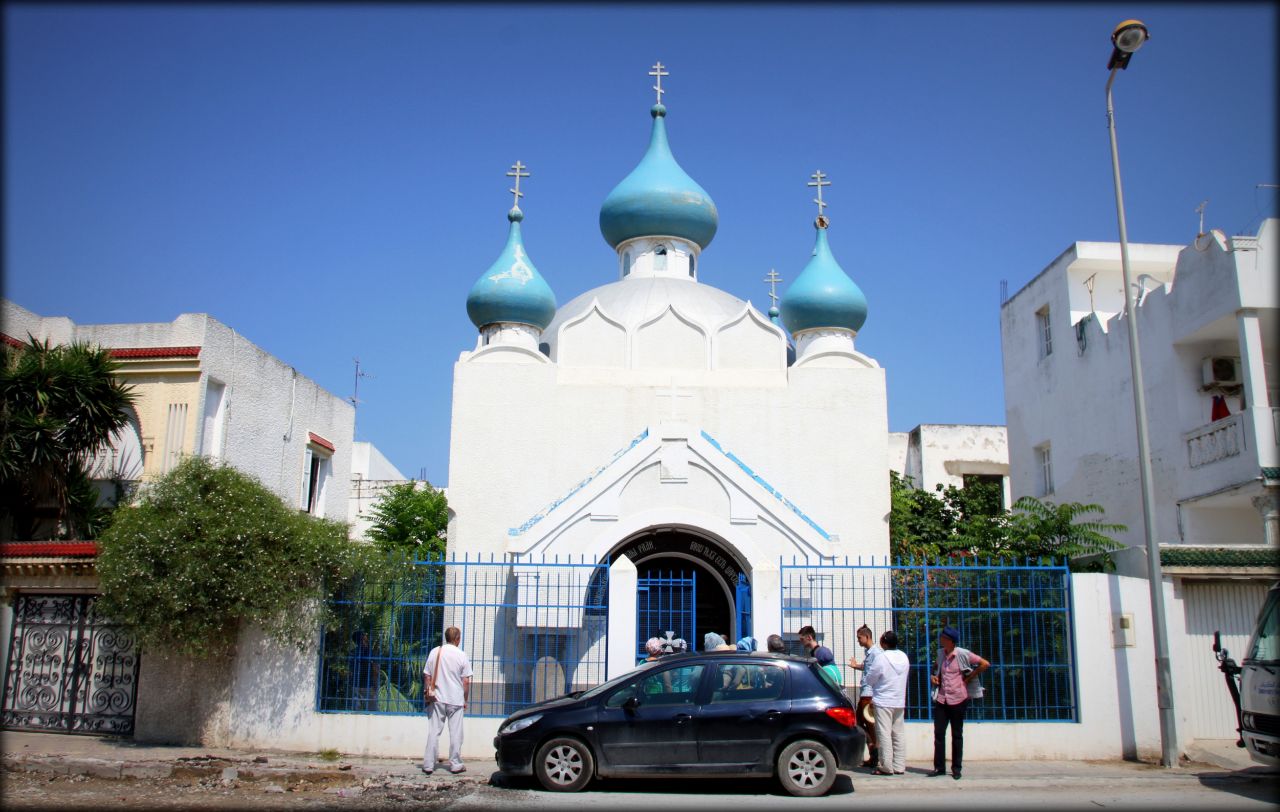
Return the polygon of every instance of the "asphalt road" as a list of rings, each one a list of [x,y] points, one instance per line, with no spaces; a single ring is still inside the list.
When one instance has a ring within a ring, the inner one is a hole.
[[[768,780],[722,780],[672,779],[596,781],[582,793],[571,795],[543,792],[527,781],[500,779],[499,786],[485,786],[447,806],[451,810],[507,808],[554,808],[663,811],[678,809],[786,810],[849,809],[852,803],[867,809],[938,809],[940,803],[947,807],[981,808],[1148,809],[1173,810],[1206,809],[1274,809],[1280,801],[1278,774],[1260,768],[1232,771],[1202,763],[1169,770],[1152,765],[1124,762],[1017,763],[1009,762],[974,762],[960,782],[947,777],[929,778],[925,767],[911,767],[906,776],[878,777],[862,772],[842,773],[830,795],[820,798],[790,798]]]

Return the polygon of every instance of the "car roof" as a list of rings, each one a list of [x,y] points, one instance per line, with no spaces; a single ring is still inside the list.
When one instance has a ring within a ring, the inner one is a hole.
[[[724,650],[720,651],[686,652],[665,655],[656,660],[653,664],[683,660],[707,658],[736,657],[777,661],[804,663],[816,662],[813,657],[794,655],[785,653],[765,652],[755,651],[749,652]]]

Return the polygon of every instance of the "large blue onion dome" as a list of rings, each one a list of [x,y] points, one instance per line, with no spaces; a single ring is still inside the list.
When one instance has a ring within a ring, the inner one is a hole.
[[[708,193],[680,167],[670,150],[665,127],[665,107],[659,103],[652,107],[653,124],[649,146],[641,161],[611,192],[602,205],[599,217],[601,232],[608,243],[615,248],[625,240],[644,236],[670,236],[686,239],[705,248],[713,238],[718,226],[718,212]]]
[[[832,255],[828,242],[825,217],[820,217],[816,225],[817,235],[811,259],[781,299],[781,314],[784,325],[793,335],[804,330],[827,328],[847,329],[856,333],[866,321],[868,307],[865,296],[859,287],[844,271]]]
[[[494,263],[476,282],[468,295],[466,304],[469,317],[478,328],[499,322],[529,324],[543,331],[556,314],[556,299],[550,287],[531,262],[524,248],[520,226],[523,215],[517,206],[508,213],[510,224],[508,239],[502,252]]]

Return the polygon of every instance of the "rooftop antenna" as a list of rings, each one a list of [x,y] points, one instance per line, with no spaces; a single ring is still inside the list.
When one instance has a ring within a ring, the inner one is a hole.
[[[1094,313],[1096,309],[1094,303],[1094,289],[1096,278],[1096,272],[1083,281],[1083,283],[1086,287],[1089,295],[1090,303],[1090,311]]]
[[[1205,199],[1197,206],[1195,210],[1199,215],[1199,227],[1197,235],[1197,238],[1205,235],[1204,224],[1204,212],[1208,204],[1209,200]]]
[[[370,378],[375,377],[370,374],[361,370],[361,361],[357,358],[353,358],[355,369],[353,391],[353,395],[346,399],[356,409],[361,402],[358,398],[359,379],[363,378]]]

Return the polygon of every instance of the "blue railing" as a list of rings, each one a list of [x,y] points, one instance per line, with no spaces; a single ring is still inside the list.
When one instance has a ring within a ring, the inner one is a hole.
[[[459,559],[414,561],[410,573],[391,583],[354,583],[331,603],[334,619],[322,630],[316,704],[318,711],[399,714],[422,714],[423,665],[430,650],[441,642],[444,628],[457,625],[474,671],[468,715],[503,717],[534,702],[598,684],[606,678],[608,566],[583,559],[465,558]]]
[[[688,571],[652,571],[637,579],[637,659],[647,656],[644,645],[651,636],[666,640],[668,631],[671,638],[684,639],[691,650],[700,649],[700,642],[694,640],[697,618],[696,610],[697,600],[696,570]]]
[[[938,633],[947,625],[959,630],[960,645],[991,661],[991,669],[981,676],[986,698],[974,703],[966,716],[973,721],[1077,721],[1078,712],[1069,570],[1064,562],[1023,564],[969,559],[932,562],[804,561],[780,561],[782,596],[782,630],[792,632],[804,625],[815,626],[822,642],[832,648],[850,690],[862,679],[860,673],[844,665],[852,655],[863,660],[863,650],[856,642],[856,629],[866,623],[876,640],[887,628],[893,628],[912,664],[907,695],[907,720],[931,719],[930,680],[936,659]]]

